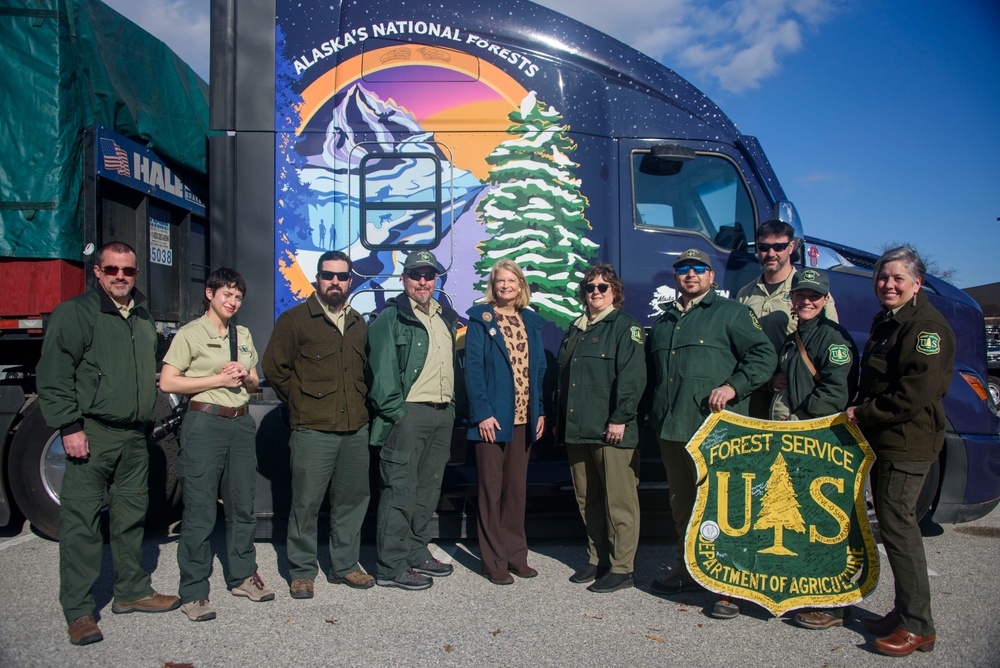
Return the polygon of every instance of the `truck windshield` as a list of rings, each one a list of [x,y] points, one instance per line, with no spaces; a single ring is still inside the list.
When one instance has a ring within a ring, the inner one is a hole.
[[[639,170],[643,157],[649,154],[645,151],[635,151],[632,158],[634,193],[634,218],[636,227],[659,229],[688,230],[702,234],[719,246],[734,250],[745,248],[748,239],[753,239],[754,215],[748,191],[735,165],[728,159],[719,155],[698,154],[696,159],[680,163],[680,169],[674,174],[652,174]]]

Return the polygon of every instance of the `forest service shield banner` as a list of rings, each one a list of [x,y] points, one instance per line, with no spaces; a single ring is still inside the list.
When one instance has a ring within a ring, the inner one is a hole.
[[[876,587],[879,570],[878,556],[865,506],[865,481],[875,456],[860,431],[841,414],[815,420],[779,422],[751,419],[726,411],[709,416],[687,446],[697,468],[698,490],[694,511],[685,536],[685,561],[692,576],[708,590],[756,602],[776,615],[801,607],[836,607],[858,602]]]

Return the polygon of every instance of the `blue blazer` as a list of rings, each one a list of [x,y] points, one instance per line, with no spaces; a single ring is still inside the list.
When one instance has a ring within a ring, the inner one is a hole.
[[[472,426],[468,429],[467,438],[472,441],[481,441],[477,423],[491,416],[495,417],[500,427],[496,442],[509,442],[514,429],[515,392],[512,364],[492,303],[474,306],[468,310],[469,324],[466,335],[464,372]],[[543,415],[543,381],[546,369],[546,359],[541,334],[544,319],[529,307],[519,311],[525,326],[528,342],[529,388],[529,419],[528,424],[529,442],[535,442],[535,428],[538,418]]]

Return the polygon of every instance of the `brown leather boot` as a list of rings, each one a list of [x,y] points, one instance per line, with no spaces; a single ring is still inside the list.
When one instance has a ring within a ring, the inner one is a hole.
[[[135,601],[123,602],[115,601],[112,606],[112,612],[116,614],[125,614],[137,611],[139,612],[154,613],[171,611],[177,609],[181,604],[178,596],[169,595],[165,595],[154,592],[153,593],[141,599]]]
[[[98,626],[93,616],[85,616],[76,619],[68,623],[68,631],[71,644],[76,645],[85,645],[103,641],[103,635]]]

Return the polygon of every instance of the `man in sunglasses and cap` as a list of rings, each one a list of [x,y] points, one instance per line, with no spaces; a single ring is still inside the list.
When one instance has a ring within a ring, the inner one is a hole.
[[[682,252],[674,264],[677,299],[664,305],[662,314],[653,325],[646,343],[649,385],[650,421],[657,436],[670,490],[671,511],[680,540],[678,546],[678,568],[672,577],[653,582],[652,591],[662,594],[676,594],[702,590],[684,567],[684,537],[696,497],[696,469],[685,445],[709,415],[726,409],[746,415],[746,399],[754,389],[768,380],[776,367],[776,353],[753,313],[748,307],[719,295],[714,288],[715,277],[708,254],[698,249]],[[739,608],[723,599],[713,609],[714,616],[731,617],[739,614]]]
[[[93,269],[98,286],[58,306],[50,318],[37,371],[38,402],[48,426],[60,431],[67,462],[60,495],[60,599],[72,644],[83,645],[100,641],[104,638],[95,620],[96,604],[92,588],[100,573],[104,549],[99,517],[106,490],[110,498],[110,534],[115,581],[112,613],[167,612],[181,605],[178,597],[155,593],[148,574],[142,567],[142,545],[148,498],[148,455],[145,432],[152,418],[156,399],[156,330],[143,296],[134,286],[137,273],[137,254],[129,245],[113,241],[99,248]]]
[[[455,413],[455,337],[458,325],[458,313],[433,298],[440,269],[435,255],[428,251],[413,251],[408,255],[403,267],[403,293],[391,299],[369,328],[366,368],[370,403],[375,413],[370,444],[380,448],[381,493],[377,517],[377,585],[412,590],[428,589],[434,577],[451,575],[453,566],[434,559],[428,549],[431,517],[437,506],[444,469],[449,457]]]
[[[285,311],[277,320],[262,361],[265,376],[278,396],[289,408],[292,495],[287,540],[291,598],[312,599],[317,568],[318,513],[326,495],[330,502],[329,549],[332,563],[328,580],[357,589],[372,588],[375,580],[359,566],[360,532],[369,503],[369,435],[364,372],[367,326],[364,318],[347,303],[352,281],[352,260],[340,250],[322,253],[317,264],[316,289],[305,302]]]

